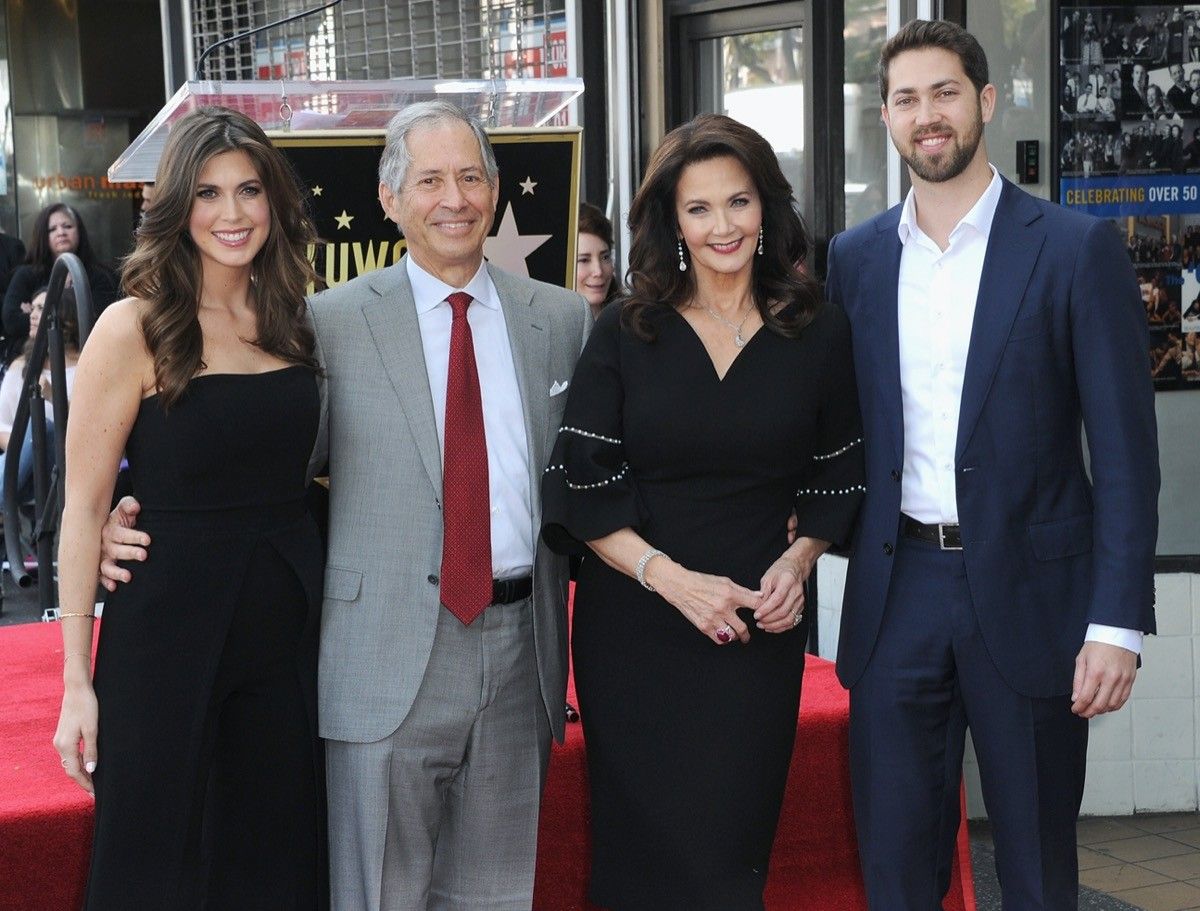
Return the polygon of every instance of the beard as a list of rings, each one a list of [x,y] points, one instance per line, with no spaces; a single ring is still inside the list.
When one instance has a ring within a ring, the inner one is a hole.
[[[983,123],[981,115],[978,111],[969,131],[962,136],[954,134],[947,148],[931,156],[926,155],[920,148],[919,141],[924,136],[919,134],[913,138],[908,154],[901,152],[901,157],[916,176],[929,183],[939,183],[949,181],[963,173],[973,159],[981,142],[983,133]],[[933,131],[928,131],[925,135],[937,134]]]

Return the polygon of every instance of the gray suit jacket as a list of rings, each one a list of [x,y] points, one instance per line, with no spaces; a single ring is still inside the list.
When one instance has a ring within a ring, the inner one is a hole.
[[[442,460],[417,317],[404,260],[313,297],[310,308],[327,377],[330,484],[330,520],[319,668],[320,734],[327,739],[369,743],[393,733],[410,711],[429,661],[440,604],[438,576],[442,549]],[[554,737],[563,738],[567,648],[566,613],[567,563],[541,543],[540,479],[559,427],[567,395],[550,393],[568,383],[592,320],[580,296],[555,286],[516,277],[490,266],[488,271],[501,299],[521,391],[529,451],[535,554],[533,597],[535,642],[542,697]]]

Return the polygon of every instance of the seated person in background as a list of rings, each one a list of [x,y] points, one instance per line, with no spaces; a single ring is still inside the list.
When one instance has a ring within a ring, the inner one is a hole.
[[[25,364],[38,330],[46,301],[47,289],[43,287],[37,290],[33,296],[30,317],[30,336],[21,355],[12,363],[0,384],[0,449],[7,451],[19,400],[24,387]],[[79,353],[79,337],[74,292],[68,288],[63,290],[62,321],[68,399],[70,394]],[[31,432],[28,428],[21,445],[18,475],[18,499],[23,501],[32,498],[33,453]],[[53,461],[54,432],[50,365],[48,356],[43,364],[40,383],[42,395],[46,402],[46,418],[49,459]],[[0,497],[4,496],[4,474],[0,469]]]
[[[29,252],[23,265],[16,269],[5,294],[2,310],[3,329],[8,340],[7,361],[20,351],[25,339],[29,337],[29,306],[34,290],[48,283],[52,268],[61,253],[72,252],[79,257],[86,271],[90,287],[94,318],[117,298],[118,282],[113,273],[97,259],[91,248],[86,228],[78,212],[63,202],[44,207],[35,220]]]
[[[598,207],[585,202],[580,204],[578,227],[576,291],[586,299],[592,311],[593,317],[598,317],[600,310],[619,293],[619,284],[614,274],[613,248],[613,232],[611,222]]]

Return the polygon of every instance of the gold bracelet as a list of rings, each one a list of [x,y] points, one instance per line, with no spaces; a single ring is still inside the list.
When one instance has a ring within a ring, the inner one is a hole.
[[[86,653],[66,653],[64,657],[64,661],[71,658],[76,657],[85,657],[90,661],[92,656],[90,652]]]
[[[60,612],[58,616],[60,620],[67,617],[85,617],[95,619],[95,613],[71,612]]]

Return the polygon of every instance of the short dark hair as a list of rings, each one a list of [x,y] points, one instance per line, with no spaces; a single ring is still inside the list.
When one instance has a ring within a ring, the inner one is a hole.
[[[989,82],[986,54],[976,38],[959,25],[945,20],[918,20],[909,22],[887,41],[881,52],[878,67],[878,76],[881,98],[886,105],[889,86],[888,72],[891,61],[902,52],[933,47],[950,51],[959,57],[965,72],[978,94]]]

